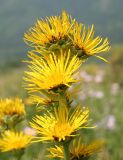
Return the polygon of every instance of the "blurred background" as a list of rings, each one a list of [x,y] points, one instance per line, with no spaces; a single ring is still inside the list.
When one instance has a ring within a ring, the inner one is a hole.
[[[103,37],[108,37],[111,45],[111,49],[109,53],[103,54],[110,61],[109,65],[99,59],[93,58],[83,65],[79,76],[82,80],[79,85],[79,87],[75,86],[71,91],[76,99],[76,103],[80,102],[82,105],[90,106],[91,112],[91,116],[93,120],[97,127],[94,131],[89,134],[90,140],[94,138],[100,137],[105,138],[107,142],[106,146],[103,151],[100,155],[100,160],[123,160],[123,143],[122,139],[123,135],[123,73],[122,69],[123,67],[123,12],[122,5],[123,7],[123,0],[63,0],[60,1],[56,0],[47,1],[49,0],[0,0],[0,98],[18,96],[24,99],[26,98],[27,94],[23,87],[23,76],[26,65],[21,61],[27,58],[27,50],[31,49],[26,46],[23,41],[23,35],[26,30],[35,23],[38,18],[43,18],[46,16],[59,15],[63,9],[65,10],[80,22],[81,22],[87,25],[95,24],[96,35],[100,35]],[[33,157],[36,150],[33,148],[30,155],[30,150],[27,149],[27,156],[31,155],[30,160],[37,158]],[[4,155],[0,153],[3,159],[8,160]],[[41,156],[43,156],[44,152],[41,152]],[[26,160],[28,158],[22,157]]]

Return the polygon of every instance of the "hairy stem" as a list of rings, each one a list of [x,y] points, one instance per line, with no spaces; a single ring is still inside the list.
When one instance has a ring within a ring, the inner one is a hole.
[[[21,150],[17,150],[13,152],[13,156],[17,159],[15,160],[21,160],[22,156],[24,155],[24,151],[26,150],[23,149],[19,149]]]
[[[59,96],[59,104],[61,105],[65,104],[63,105],[66,105],[66,107],[70,108],[69,100],[67,99],[66,94],[65,92],[61,92]]]
[[[64,160],[69,160],[70,159],[69,152],[69,143],[68,142],[63,144],[64,152]]]

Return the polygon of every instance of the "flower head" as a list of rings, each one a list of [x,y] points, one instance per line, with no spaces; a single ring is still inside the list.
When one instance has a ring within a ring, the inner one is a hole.
[[[69,87],[71,83],[76,82],[75,78],[78,72],[76,72],[80,66],[81,65],[81,61],[76,57],[78,56],[73,56],[71,59],[71,56],[70,51],[63,53],[63,51],[61,51],[61,54],[57,57],[54,53],[50,54],[47,58],[47,60],[39,56],[39,58],[38,59],[32,60],[30,67],[29,65],[30,71],[25,72],[26,74],[25,81],[27,81],[27,90],[28,88],[29,92],[33,92],[43,90],[49,90],[58,88],[62,87],[67,86]],[[31,58],[33,59],[33,57]]]
[[[4,133],[3,133],[0,139],[0,149],[3,153],[4,152],[15,150],[20,149],[27,147],[27,145],[31,142],[32,136],[28,135],[26,135],[22,132],[4,131],[6,132]]]
[[[44,97],[46,96],[43,97],[39,95],[29,95],[31,96],[26,99],[26,104],[30,104],[28,105],[32,104],[36,104],[39,105],[39,104],[43,105],[47,105],[51,103],[52,103],[52,99],[48,98],[50,97]]]
[[[65,107],[67,106],[61,106],[57,108],[59,109],[54,108],[54,112],[48,112],[42,116],[39,116],[37,115],[30,124],[32,128],[36,129],[37,133],[40,136],[36,137],[34,138],[36,138],[35,142],[42,141],[60,141],[64,140],[68,137],[76,135],[73,133],[81,128],[86,128],[87,126],[88,118],[89,114],[89,110],[85,108],[76,107],[76,109],[72,112]]]
[[[59,146],[55,145],[56,146],[48,149],[49,153],[47,156],[49,158],[59,158],[63,159],[64,157],[64,155],[63,146]]]
[[[70,23],[69,18],[70,20],[70,16],[64,11],[63,11],[61,16],[53,16],[48,18],[48,17],[44,20],[42,19],[37,21],[37,23],[33,26],[35,27],[30,28],[28,32],[24,34],[24,39],[27,44],[33,46],[45,46],[47,44],[51,44],[56,42],[60,40],[65,38],[69,33],[72,27],[72,24],[74,23]]]
[[[0,114],[5,115],[13,115],[18,114],[16,115],[21,115],[25,114],[25,109],[24,104],[23,104],[21,99],[17,98],[10,99],[6,98],[7,99],[0,99]]]
[[[108,51],[110,48],[109,43],[107,38],[106,38],[103,40],[100,36],[94,37],[94,25],[93,25],[90,27],[86,28],[83,24],[78,24],[77,21],[74,27],[73,36],[73,38],[71,38],[75,47],[81,50],[84,55],[91,56],[96,54],[99,53]]]
[[[105,140],[97,140],[93,142],[90,144],[83,144],[82,145],[81,140],[80,138],[77,142],[75,139],[70,147],[71,159],[74,160],[76,158],[81,159],[81,158],[85,159],[83,158],[88,158],[96,153],[101,149],[105,142],[103,141]]]
[[[70,159],[72,160],[79,159],[77,160],[82,159],[80,160],[84,159],[83,160],[87,159],[93,155],[95,155],[95,153],[99,152],[99,151],[102,147],[104,145],[104,141],[102,140],[97,140],[90,144],[89,145],[81,143],[81,139],[78,140],[80,141],[74,140],[72,144],[72,146],[71,144],[69,149],[70,153]],[[63,159],[64,157],[63,146],[58,146],[56,145],[55,147],[51,148],[48,149],[49,153],[48,157],[51,158],[58,158],[58,157]]]

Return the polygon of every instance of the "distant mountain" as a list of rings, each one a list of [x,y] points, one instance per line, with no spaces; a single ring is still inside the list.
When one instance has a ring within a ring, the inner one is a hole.
[[[30,26],[35,22],[37,18],[39,18],[52,15],[60,14],[63,8],[64,9],[68,11],[68,13],[69,13],[79,21],[81,21],[86,24],[89,25],[93,23],[95,24],[96,31],[97,35],[101,33],[102,36],[108,36],[112,44],[113,43],[122,43],[123,41],[123,10],[122,8],[123,4],[123,0],[68,0],[60,0],[62,1],[56,0],[1,0],[0,3],[0,58],[2,61],[7,59],[12,59],[17,56],[15,55],[21,56],[19,55],[24,55],[26,51],[26,47],[23,41],[23,34],[28,28]]]

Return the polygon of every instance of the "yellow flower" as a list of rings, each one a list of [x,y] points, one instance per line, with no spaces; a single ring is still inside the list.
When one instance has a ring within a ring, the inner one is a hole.
[[[41,90],[45,90],[45,89],[49,90],[58,88],[62,88],[66,86],[69,87],[71,83],[78,81],[75,78],[78,73],[79,72],[76,72],[80,66],[82,62],[76,57],[78,56],[73,56],[71,59],[71,56],[70,51],[63,53],[63,51],[61,51],[61,54],[57,57],[54,53],[50,54],[47,58],[47,60],[42,58],[39,55],[39,58],[31,61],[29,67],[31,71],[24,72],[26,73],[25,81],[27,81],[27,88],[29,92],[36,92]],[[33,57],[32,58],[33,60]]]
[[[18,114],[16,115],[21,115],[25,114],[25,109],[24,104],[23,104],[21,99],[17,98],[14,98],[10,99],[6,98],[7,99],[0,99],[0,113],[3,115],[13,115]]]
[[[53,43],[57,41],[65,38],[69,33],[72,27],[73,22],[71,23],[69,22],[70,16],[64,11],[63,11],[61,16],[53,16],[48,18],[48,17],[44,20],[42,19],[37,21],[37,23],[33,26],[35,27],[30,28],[28,32],[24,34],[24,39],[27,44],[33,46],[45,46],[47,44]]]
[[[43,105],[47,105],[53,102],[52,101],[51,99],[47,97],[43,97],[36,95],[30,95],[30,97],[28,97],[25,101],[25,102],[27,105],[34,104],[38,104],[36,105],[42,104]]]
[[[35,138],[34,142],[45,141],[60,141],[65,140],[67,137],[74,136],[76,135],[73,133],[81,128],[86,128],[87,126],[88,119],[89,115],[89,110],[85,108],[76,107],[76,109],[72,112],[65,107],[67,106],[61,106],[57,108],[59,109],[54,108],[54,112],[51,112],[47,111],[47,113],[42,116],[38,116],[38,114],[35,118],[34,117],[32,122],[30,122],[31,127],[35,129],[37,132],[39,136]]]
[[[81,139],[79,139],[79,141],[74,140],[72,144],[72,146],[71,144],[69,149],[70,153],[70,158],[71,160],[78,159],[83,159],[91,157],[93,155],[94,155],[99,152],[102,147],[103,146],[105,142],[102,140],[97,140],[92,143],[88,145],[87,144],[83,144],[81,143]],[[46,157],[52,158],[56,158],[58,157],[63,159],[64,157],[63,147],[62,146],[58,146],[56,145],[55,147],[51,148],[48,149],[49,153],[50,154]]]
[[[109,50],[110,48],[109,43],[107,38],[104,39],[99,36],[95,37],[94,36],[94,25],[93,25],[90,27],[86,28],[86,26],[82,24],[78,24],[77,21],[74,27],[73,36],[73,38],[71,38],[75,47],[78,49],[82,50],[83,54],[90,56],[91,56],[98,53],[103,52],[105,52]]]
[[[105,140],[97,140],[92,143],[87,145],[88,144],[83,144],[81,143],[81,139],[77,140],[79,141],[74,140],[72,145],[70,147],[71,158],[72,160],[76,158],[83,158],[83,160],[86,156],[87,158],[93,155],[99,151],[101,149],[105,142],[103,141]]]
[[[9,131],[5,131],[7,132],[3,133],[0,139],[0,149],[3,153],[4,152],[15,150],[20,149],[27,147],[27,145],[31,142],[32,136],[26,135],[22,132],[17,132]]]
[[[63,159],[64,157],[63,146],[59,146],[55,145],[56,146],[48,149],[49,153],[50,154],[46,156],[49,158],[59,158]]]

